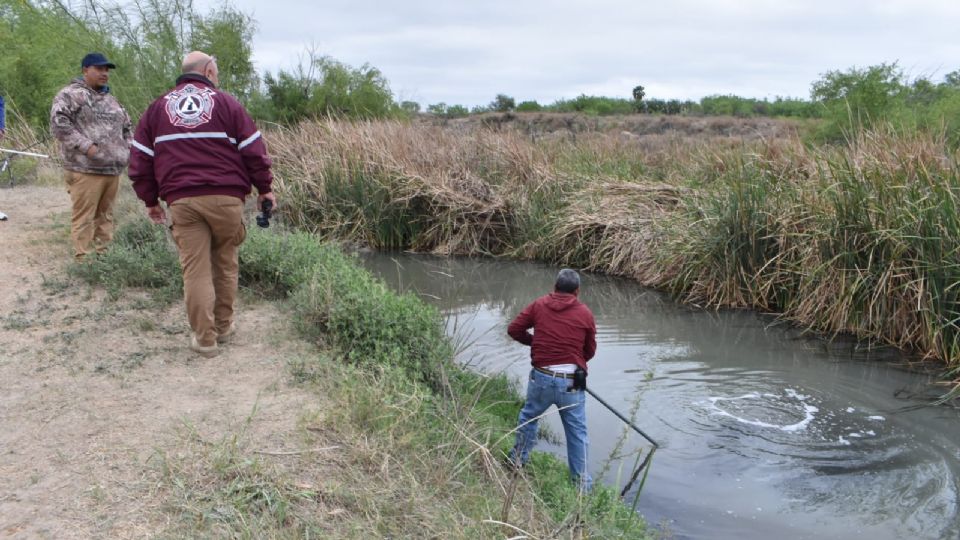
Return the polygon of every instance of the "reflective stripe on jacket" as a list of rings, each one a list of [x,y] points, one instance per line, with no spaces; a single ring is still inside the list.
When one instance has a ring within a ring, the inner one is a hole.
[[[144,113],[137,126],[130,152],[129,174],[138,197],[148,206],[155,206],[160,198],[169,204],[182,197],[204,195],[229,195],[244,199],[254,185],[260,194],[270,192],[272,183],[271,162],[259,131],[242,105],[232,96],[218,89],[206,78],[192,73],[180,77],[175,88],[152,103]]]

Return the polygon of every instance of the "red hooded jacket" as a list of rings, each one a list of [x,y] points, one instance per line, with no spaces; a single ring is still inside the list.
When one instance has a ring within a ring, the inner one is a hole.
[[[554,292],[538,299],[526,307],[508,326],[508,334],[515,340],[531,347],[532,366],[545,367],[550,365],[575,363],[586,371],[588,361],[594,356],[596,349],[596,326],[593,314],[587,306],[579,301],[576,295],[569,293]],[[534,329],[533,335],[529,331],[530,327]]]
[[[180,198],[204,195],[229,195],[242,199],[251,192],[251,186],[256,186],[259,194],[270,193],[272,184],[271,163],[260,133],[243,107],[233,96],[219,90],[206,78],[195,74],[186,74],[178,78],[176,87],[152,103],[139,119],[130,150],[129,174],[138,197],[149,207],[156,206],[159,198],[170,203]]]

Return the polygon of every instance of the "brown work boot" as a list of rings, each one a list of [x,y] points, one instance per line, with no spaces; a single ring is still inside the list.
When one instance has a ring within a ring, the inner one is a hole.
[[[194,335],[191,339],[190,349],[200,355],[207,358],[212,358],[218,356],[220,352],[216,343],[210,346],[201,346]]]
[[[216,342],[219,344],[225,344],[232,340],[235,335],[237,331],[237,326],[235,321],[231,322],[227,330],[217,336]]]

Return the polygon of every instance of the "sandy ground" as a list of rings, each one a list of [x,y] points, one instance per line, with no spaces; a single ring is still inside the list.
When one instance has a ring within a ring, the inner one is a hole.
[[[316,396],[291,384],[285,362],[310,348],[292,337],[283,318],[272,304],[247,300],[239,305],[239,334],[216,359],[203,359],[187,350],[189,331],[181,303],[158,308],[144,292],[131,292],[118,301],[107,300],[104,293],[69,275],[69,197],[61,187],[20,186],[0,189],[0,209],[11,218],[0,225],[0,538],[106,538],[150,536],[165,528],[157,494],[157,456],[176,452],[188,436],[214,442],[250,420],[247,435],[254,446],[269,451],[302,448],[305,443],[294,434],[302,411],[323,407]]]

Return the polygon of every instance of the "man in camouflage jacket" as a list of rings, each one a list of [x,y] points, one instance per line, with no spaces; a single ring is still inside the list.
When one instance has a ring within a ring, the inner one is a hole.
[[[104,252],[113,235],[113,206],[117,194],[120,174],[128,164],[132,130],[131,121],[126,111],[109,92],[109,70],[116,68],[101,53],[90,53],[84,57],[81,63],[83,75],[61,90],[54,98],[50,116],[51,134],[59,140],[67,187],[72,203],[71,236],[75,258],[82,261],[94,249],[99,253]]]

